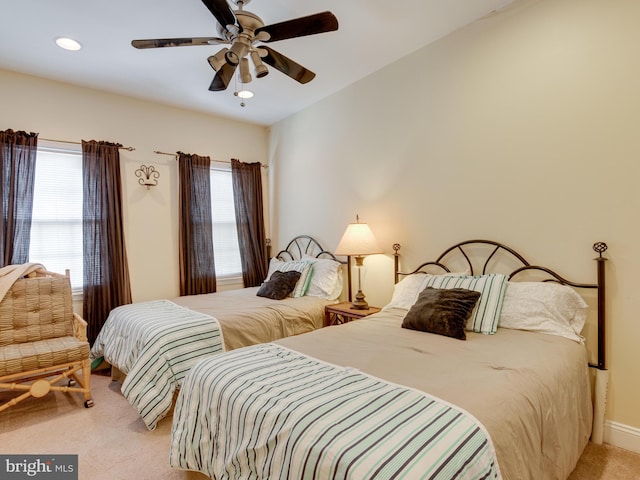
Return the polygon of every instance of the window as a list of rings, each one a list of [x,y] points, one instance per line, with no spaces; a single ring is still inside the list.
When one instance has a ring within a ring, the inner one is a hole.
[[[60,273],[70,270],[72,289],[82,289],[83,282],[82,203],[83,205],[82,154],[80,145],[51,146],[41,140],[37,154],[29,261],[43,264],[48,270]],[[218,278],[241,277],[242,271],[236,225],[232,178],[230,167],[216,167],[211,169],[211,178],[213,229],[216,274]]]
[[[83,198],[82,155],[80,146],[72,145],[68,147],[50,147],[45,145],[39,145],[36,160],[36,165],[29,261],[43,264],[48,270],[64,274],[66,269],[70,269],[72,289],[82,288],[83,278],[82,211]]]
[[[218,278],[231,277],[237,277],[242,275],[242,271],[237,232],[233,191],[232,175],[230,167],[213,167],[211,171],[211,187],[212,203],[213,233],[216,275]]]

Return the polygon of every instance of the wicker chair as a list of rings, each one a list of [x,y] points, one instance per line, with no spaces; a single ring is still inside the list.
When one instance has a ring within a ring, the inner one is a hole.
[[[87,323],[78,315],[73,312],[69,275],[63,275],[43,270],[38,270],[15,281],[0,303],[0,391],[8,390],[24,392],[0,404],[0,412],[29,397],[43,398],[50,391],[73,392],[83,394],[85,408],[93,406],[90,387],[91,370],[89,356],[90,349],[86,334]]]

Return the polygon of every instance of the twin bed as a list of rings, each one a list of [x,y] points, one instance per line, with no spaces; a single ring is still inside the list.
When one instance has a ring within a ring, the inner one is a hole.
[[[568,281],[550,269],[529,264],[519,253],[494,241],[471,241],[454,245],[433,262],[427,262],[408,274],[398,274],[393,297],[380,313],[352,322],[235,350],[199,361],[185,377],[174,410],[170,463],[175,468],[198,471],[214,479],[264,478],[327,479],[409,478],[460,479],[501,478],[517,480],[567,479],[592,434],[592,404],[587,348],[581,334],[589,308],[577,291],[597,291],[600,332],[604,327],[604,262],[598,262],[598,283],[586,284]],[[598,366],[603,366],[604,350],[598,352]]]
[[[124,305],[112,311],[92,347],[91,354],[97,364],[102,358],[111,365],[114,378],[122,380],[122,393],[139,412],[149,430],[155,429],[159,421],[170,412],[175,394],[188,370],[202,358],[238,348],[310,332],[323,326],[325,306],[336,302],[342,291],[344,263],[328,252],[312,237],[302,235],[295,238],[270,261],[268,279],[277,271],[292,269],[306,270],[304,289],[296,293],[300,296],[277,299],[257,295],[261,287],[254,287]]]

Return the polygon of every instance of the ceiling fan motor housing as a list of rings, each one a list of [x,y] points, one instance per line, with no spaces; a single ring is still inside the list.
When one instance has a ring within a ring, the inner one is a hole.
[[[255,39],[255,30],[265,25],[262,19],[253,13],[245,11],[236,11],[235,13],[238,23],[241,27],[241,31],[237,32],[237,28],[224,28],[218,24],[218,31],[220,35],[228,39],[232,44],[229,50],[225,55],[226,61],[231,65],[235,66],[239,64],[240,60],[248,54]]]

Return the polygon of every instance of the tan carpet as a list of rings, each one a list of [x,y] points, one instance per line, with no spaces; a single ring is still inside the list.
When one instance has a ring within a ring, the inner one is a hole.
[[[171,421],[163,421],[155,431],[148,431],[137,413],[119,391],[119,384],[102,375],[92,375],[92,393],[95,407],[85,409],[81,395],[50,393],[42,399],[28,399],[0,413],[0,451],[10,454],[78,454],[79,478],[83,480],[150,479],[182,480],[187,478],[184,472],[171,469],[168,463],[169,442],[171,426]]]
[[[620,448],[605,444],[601,445],[588,444],[578,464],[568,480],[636,480],[640,479],[640,454],[631,452]]]
[[[111,382],[108,376],[93,374],[92,387],[95,406],[89,409],[84,408],[81,396],[57,393],[51,393],[41,399],[28,399],[0,414],[0,452],[6,454],[78,454],[80,480],[111,480],[116,479],[191,480],[206,478],[201,475],[172,469],[168,463],[168,458],[171,424],[170,419],[163,419],[155,431],[148,431],[135,411],[119,392],[119,383]],[[640,455],[607,445],[589,445],[569,480],[640,480]],[[0,400],[8,394],[0,394]]]

